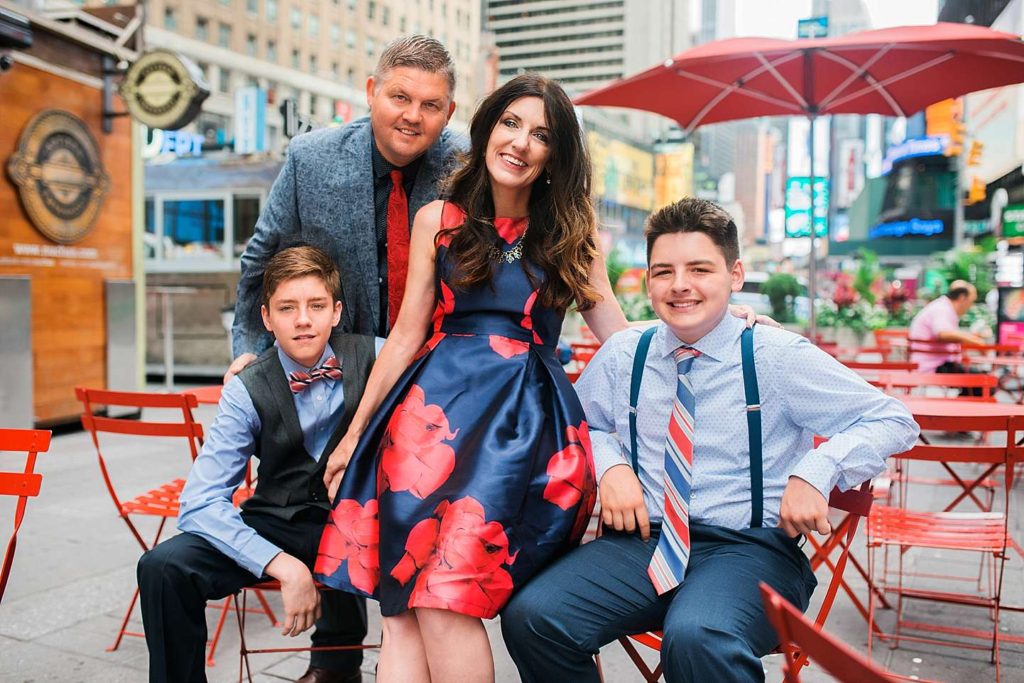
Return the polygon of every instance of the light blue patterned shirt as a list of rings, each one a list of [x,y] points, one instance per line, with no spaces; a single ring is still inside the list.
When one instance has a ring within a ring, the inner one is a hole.
[[[241,380],[235,375],[223,388],[217,416],[210,428],[202,450],[193,465],[180,498],[178,530],[198,535],[255,576],[262,576],[265,566],[282,550],[245,524],[232,501],[233,493],[243,481],[247,462],[254,453],[261,429],[261,422],[249,394]],[[293,396],[306,451],[318,462],[344,408],[343,382],[324,377]],[[307,371],[311,369],[299,365],[277,347],[278,355],[286,376],[293,371]],[[335,353],[328,344],[315,368]],[[383,340],[377,339],[376,345],[378,352]]]
[[[774,327],[756,326],[754,336],[755,360],[762,414],[764,490],[764,527],[778,527],[781,497],[791,474],[813,484],[827,498],[834,485],[846,490],[885,471],[887,457],[912,447],[919,430],[909,411],[899,402],[867,384],[864,380],[798,335]],[[701,352],[689,372],[695,395],[695,442],[690,517],[697,522],[735,529],[748,528],[751,514],[749,452],[740,341],[745,322],[727,314],[713,330],[692,346]],[[630,328],[608,338],[575,385],[590,426],[598,482],[613,465],[630,464],[628,424],[630,381],[635,350],[642,330]],[[678,378],[672,352],[682,344],[665,324],[659,323],[648,354],[637,411],[640,480],[651,521],[660,521],[663,513],[663,460],[669,419]],[[813,435],[829,437],[829,441],[812,451]]]

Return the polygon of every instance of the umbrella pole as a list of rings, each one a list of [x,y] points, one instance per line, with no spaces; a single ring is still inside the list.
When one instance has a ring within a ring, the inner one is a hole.
[[[810,187],[810,233],[811,245],[808,268],[808,287],[809,309],[808,335],[812,342],[816,342],[816,317],[815,313],[816,293],[816,271],[817,251],[816,244],[817,240],[815,222],[815,122],[816,116],[812,114],[808,117],[810,125],[810,169],[809,173]]]

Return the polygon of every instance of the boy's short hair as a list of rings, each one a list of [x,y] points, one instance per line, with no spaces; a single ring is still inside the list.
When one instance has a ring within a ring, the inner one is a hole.
[[[270,298],[283,282],[308,276],[316,277],[323,282],[334,301],[340,300],[340,275],[336,265],[326,252],[314,246],[304,245],[286,248],[276,253],[268,262],[263,275],[263,304],[269,307]]]
[[[731,267],[739,258],[738,230],[730,215],[715,202],[691,197],[687,197],[664,207],[649,217],[645,231],[648,266],[654,243],[658,237],[666,234],[699,232],[707,235],[723,254],[727,265]]]
[[[454,98],[456,79],[454,64],[448,51],[440,41],[426,35],[405,35],[392,40],[382,52],[375,69],[374,75],[375,81],[379,84],[394,67],[411,67],[444,77],[448,83],[450,100]]]

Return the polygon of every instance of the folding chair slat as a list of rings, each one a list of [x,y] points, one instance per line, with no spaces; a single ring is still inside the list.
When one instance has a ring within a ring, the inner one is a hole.
[[[202,438],[202,426],[198,423],[176,423],[140,421],[83,415],[83,425],[87,420],[91,423],[87,429],[91,428],[98,432],[125,435],[164,437],[189,437]]]
[[[51,440],[51,432],[46,430],[22,429],[0,429],[0,452],[4,451],[33,453],[46,452],[49,448]]]
[[[26,474],[22,473],[18,473],[0,472],[0,495],[23,496],[37,496],[39,493],[42,479],[42,475],[37,473]]]
[[[125,392],[76,387],[76,397],[83,402],[87,401],[93,406],[107,406],[111,405],[136,408],[175,408],[179,409],[183,407],[194,409],[199,405],[195,396],[187,393],[133,392]]]

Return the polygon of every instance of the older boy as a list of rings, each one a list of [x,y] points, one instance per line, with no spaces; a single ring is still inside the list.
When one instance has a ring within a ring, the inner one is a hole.
[[[325,592],[323,618],[319,619],[321,599],[310,574],[330,504],[322,478],[326,458],[344,434],[361,395],[375,355],[374,338],[331,333],[341,316],[339,273],[330,257],[319,249],[304,246],[284,249],[269,260],[263,279],[262,321],[277,343],[224,386],[219,412],[182,492],[178,527],[183,533],[158,545],[139,560],[138,573],[144,625],[150,656],[150,681],[205,681],[204,650],[207,635],[205,604],[270,576],[280,581],[285,613],[283,633],[294,636],[316,624],[314,645],[360,645],[366,632],[365,601],[347,593]],[[359,682],[361,651],[314,652],[302,683]],[[242,481],[251,456],[259,457],[258,488],[240,510],[232,505],[232,495]]]
[[[707,201],[685,198],[650,217],[647,230],[649,296],[660,322],[649,341],[636,413],[636,468],[634,472],[629,421],[631,379],[641,331],[632,328],[612,336],[598,352],[577,384],[591,432],[605,534],[554,564],[513,597],[500,620],[507,645],[524,681],[599,681],[592,656],[603,645],[625,634],[664,628],[661,656],[667,681],[763,681],[761,658],[779,642],[763,613],[757,583],[763,580],[805,610],[816,581],[797,540],[802,533],[829,533],[827,497],[834,485],[846,490],[884,471],[887,456],[908,449],[918,433],[913,419],[899,402],[882,394],[801,337],[780,329],[758,326],[753,333],[753,355],[760,395],[762,459],[751,458],[741,344],[744,322],[725,314],[731,292],[739,291],[744,279],[735,224],[719,206]],[[831,437],[827,443],[812,451],[814,434]]]

